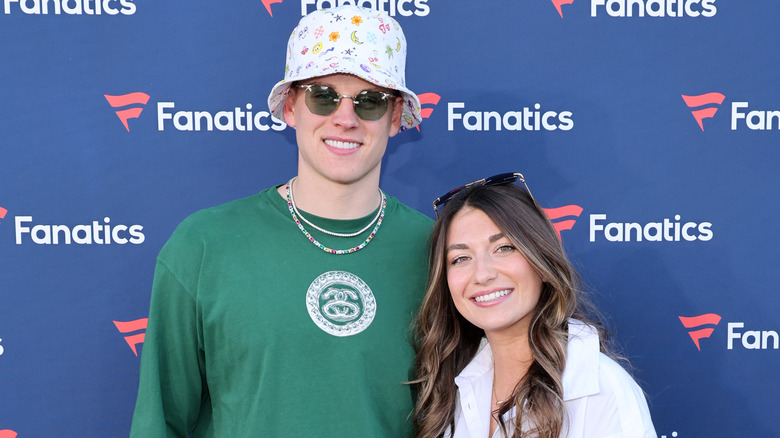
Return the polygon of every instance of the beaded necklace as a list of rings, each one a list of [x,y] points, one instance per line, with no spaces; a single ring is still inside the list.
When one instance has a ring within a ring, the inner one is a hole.
[[[325,252],[337,255],[350,254],[358,251],[362,249],[373,239],[381,225],[385,214],[387,200],[384,193],[380,188],[381,200],[381,209],[377,219],[376,225],[367,238],[359,245],[355,247],[343,250],[332,249],[325,246],[317,240],[306,230],[296,214],[297,210],[294,206],[294,202],[291,189],[292,183],[295,178],[294,176],[287,184],[285,188],[288,206],[290,212],[293,219],[303,234],[316,246]],[[372,221],[369,226],[374,222]]]

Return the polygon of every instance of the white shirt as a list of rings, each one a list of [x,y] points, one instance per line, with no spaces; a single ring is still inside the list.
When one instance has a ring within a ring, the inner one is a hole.
[[[564,425],[560,438],[657,438],[646,401],[642,391],[627,372],[617,363],[600,352],[598,335],[595,329],[577,320],[570,320],[566,364],[563,375],[563,397],[565,405]],[[489,430],[493,374],[493,360],[491,347],[484,338],[474,358],[454,380],[459,390],[455,415],[455,434],[451,435],[449,430],[444,436],[454,438],[488,438]],[[514,408],[504,416],[510,435],[513,430],[508,426],[515,415]],[[501,429],[497,428],[492,438],[504,438]]]

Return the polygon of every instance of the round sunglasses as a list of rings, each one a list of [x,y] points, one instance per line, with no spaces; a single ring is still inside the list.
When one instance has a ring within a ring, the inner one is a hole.
[[[365,90],[354,96],[343,94],[339,94],[336,90],[329,86],[307,84],[309,85],[297,85],[305,90],[305,103],[307,107],[313,114],[326,116],[332,114],[338,107],[342,99],[347,98],[351,100],[353,104],[354,110],[358,117],[363,120],[374,121],[379,120],[387,111],[390,98],[394,95],[378,91],[373,91]]]

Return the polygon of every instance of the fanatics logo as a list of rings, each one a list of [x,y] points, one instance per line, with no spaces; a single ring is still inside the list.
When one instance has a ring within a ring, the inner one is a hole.
[[[562,10],[561,6],[565,4],[570,5],[568,4],[572,4],[574,0],[551,0],[556,9],[561,17],[562,19],[563,17]]]
[[[145,331],[147,327],[148,318],[143,318],[137,320],[124,322],[120,321],[113,321],[120,333],[129,333],[141,331],[144,332],[129,335],[124,337],[126,341],[135,355],[138,356],[136,346],[143,343],[145,339]]]
[[[713,17],[717,13],[716,0],[591,0],[591,17],[597,17],[599,12],[604,13],[611,17],[650,17],[654,18],[673,17]]]
[[[421,105],[421,107],[425,105],[432,105],[435,107],[440,102],[441,96],[435,93],[424,93],[418,95]],[[421,108],[421,118],[425,119],[429,118],[434,110],[434,108],[428,107],[426,108]],[[420,131],[420,126],[418,125],[416,130]]]
[[[594,18],[606,15],[615,18],[635,17],[639,18],[690,17],[712,17],[717,13],[716,0],[591,0],[590,9],[590,16]],[[550,0],[563,19],[562,5],[572,5],[575,0]]]
[[[717,326],[722,317],[714,313],[710,313],[697,316],[689,317],[678,316],[684,327],[693,330],[689,330],[689,334],[698,350],[701,351],[699,340],[705,338],[709,338],[714,331],[714,327],[710,327],[700,328],[700,327],[709,325],[713,326]]]
[[[561,231],[572,229],[577,219],[565,219],[572,216],[577,218],[581,215],[583,208],[577,205],[567,205],[562,207],[552,208],[542,208],[552,223],[558,234],[559,239],[561,239]]]
[[[149,95],[141,92],[136,92],[118,96],[104,95],[110,106],[114,108],[125,107],[136,105],[136,106],[124,109],[117,110],[116,113],[122,123],[128,132],[130,131],[128,123],[128,119],[134,118],[138,118],[143,110],[143,105],[146,105],[150,97]]]
[[[273,17],[273,12],[272,14],[271,6],[272,4],[281,3],[284,1],[282,0],[261,0],[262,4],[264,5],[268,12],[271,17]]]
[[[702,131],[704,131],[703,122],[702,120],[706,118],[713,118],[725,98],[725,95],[715,92],[708,93],[694,96],[685,95],[681,95],[686,104],[690,108],[694,108],[691,112],[700,127]]]
[[[300,0],[301,10],[301,16],[304,16],[313,11],[349,5],[385,12],[392,17],[399,15],[406,17],[417,16],[421,17],[428,16],[430,12],[430,8],[427,4],[428,0],[322,0]],[[274,3],[284,1],[282,0],[262,0],[263,3]],[[339,19],[338,14],[334,18]]]
[[[74,1],[70,0],[4,0],[4,12],[6,15],[16,13],[16,9],[12,13],[12,4],[16,3],[19,8],[18,11],[24,14],[37,16],[46,15],[93,16],[116,16],[120,14],[125,16],[135,14],[137,8],[133,0],[105,0],[101,1],[79,0]],[[1,433],[0,438],[4,438]]]

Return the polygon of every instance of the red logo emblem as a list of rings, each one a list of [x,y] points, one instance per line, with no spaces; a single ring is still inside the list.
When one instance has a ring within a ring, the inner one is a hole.
[[[562,19],[563,17],[561,6],[565,4],[572,4],[574,0],[551,0],[556,9],[561,17]]]
[[[714,331],[714,327],[699,328],[708,325],[717,326],[721,319],[721,316],[712,313],[691,317],[678,316],[684,327],[688,329],[694,329],[689,331],[689,334],[693,341],[699,351],[701,350],[699,340],[705,338],[709,338]]]
[[[130,106],[130,105],[145,105],[148,101],[150,97],[149,95],[141,92],[135,92],[124,95],[116,96],[108,95],[104,95],[110,106],[114,108]],[[117,110],[116,113],[128,132],[130,131],[127,120],[133,118],[138,118],[143,110],[143,106],[137,106],[129,108]]]
[[[583,208],[577,205],[567,205],[562,207],[552,208],[543,208],[543,209],[552,223],[558,234],[559,239],[561,239],[561,231],[572,229],[577,219],[565,219],[571,216],[577,218],[581,215]]]
[[[713,92],[695,96],[681,95],[686,104],[690,108],[695,108],[707,106],[706,108],[694,109],[691,111],[702,131],[704,130],[702,120],[705,118],[712,118],[716,113],[725,98],[724,94]]]
[[[0,207],[0,219],[4,219],[7,213],[7,209]],[[2,438],[1,436],[0,438]]]
[[[280,3],[284,0],[261,0],[262,4],[264,5],[268,12],[271,17],[273,17],[271,6],[273,4]]]
[[[423,93],[418,95],[421,104],[421,115],[422,119],[426,119],[430,117],[434,109],[430,107],[422,107],[424,105],[431,105],[436,106],[440,102],[441,96],[435,93]],[[420,126],[418,125],[416,130],[420,131]]]
[[[147,327],[148,318],[145,318],[136,320],[124,322],[120,321],[113,321],[120,333],[129,333],[143,330],[144,332],[125,336],[126,341],[135,355],[138,356],[136,346],[144,342],[145,339],[145,331]]]
[[[6,429],[4,430],[0,430],[0,438],[15,438],[17,437],[17,433],[12,430]]]

